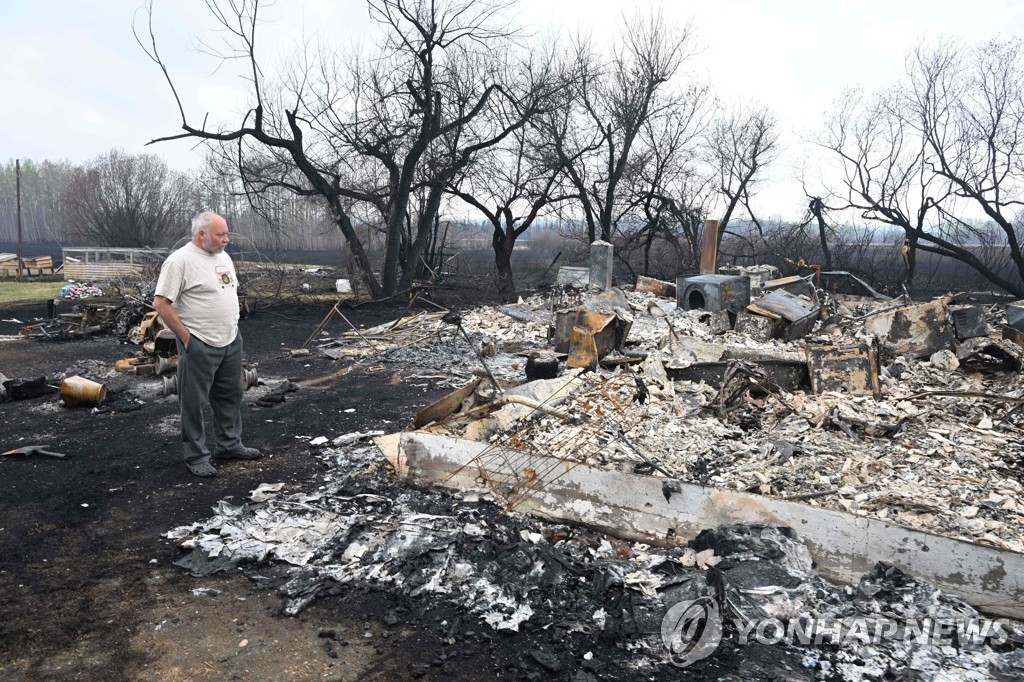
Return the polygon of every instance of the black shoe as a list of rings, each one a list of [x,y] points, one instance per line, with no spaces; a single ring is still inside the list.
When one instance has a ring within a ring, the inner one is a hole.
[[[247,447],[243,447],[241,449],[232,451],[215,453],[214,456],[217,459],[229,459],[252,460],[259,459],[263,455],[257,448]]]

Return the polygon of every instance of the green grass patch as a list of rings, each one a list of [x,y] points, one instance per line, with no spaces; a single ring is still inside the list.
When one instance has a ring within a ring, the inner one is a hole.
[[[8,282],[0,281],[0,305],[21,302],[31,302],[44,301],[50,299],[59,298],[60,292],[65,283],[61,281],[55,282]]]

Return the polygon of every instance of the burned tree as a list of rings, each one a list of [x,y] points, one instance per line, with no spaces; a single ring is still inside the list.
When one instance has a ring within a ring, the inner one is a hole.
[[[1024,81],[1024,56],[1020,39],[965,47],[948,42],[916,49],[908,58],[908,82],[871,96],[849,91],[839,103],[818,142],[837,159],[842,179],[831,188],[827,202],[835,209],[856,210],[867,221],[894,226],[901,231],[907,285],[914,277],[918,252],[930,253],[964,263],[992,283],[1017,296],[1024,296],[1024,257],[1017,227],[1024,174],[1018,158],[1024,149],[1024,102],[1020,94]],[[991,248],[998,235],[999,249]]]
[[[741,209],[760,230],[760,224],[751,204],[757,182],[761,179],[766,168],[775,158],[778,152],[779,129],[777,120],[767,107],[739,107],[713,123],[707,138],[707,150],[708,160],[725,204],[720,222],[719,243],[724,235],[731,221]]]
[[[712,105],[705,86],[695,86],[690,95],[667,115],[650,120],[644,125],[641,136],[643,145],[633,164],[629,179],[629,204],[636,230],[621,229],[624,242],[622,251],[626,252],[633,243],[642,247],[642,269],[644,274],[651,274],[651,256],[656,240],[662,240],[673,248],[673,263],[681,264],[684,269],[695,266],[698,259],[704,221],[712,199],[713,183],[700,169],[698,141],[708,125]]]
[[[821,197],[814,196],[808,198],[808,202],[807,217],[803,224],[807,224],[813,219],[816,223],[819,245],[822,252],[823,264],[826,270],[833,270],[832,256],[829,244],[829,228],[827,224],[826,213],[828,209]]]
[[[560,185],[562,170],[560,165],[549,163],[550,159],[543,154],[539,128],[533,126],[518,129],[506,138],[503,143],[481,156],[461,175],[449,183],[447,191],[482,213],[492,229],[492,243],[500,294],[508,296],[515,292],[515,281],[511,261],[517,240],[553,207],[575,197],[573,193],[562,193]]]
[[[345,238],[363,280],[374,297],[391,294],[410,283],[426,241],[419,227],[411,244],[402,240],[409,216],[410,197],[417,187],[445,184],[427,161],[438,156],[435,148],[457,142],[455,157],[471,157],[475,152],[497,142],[513,128],[522,126],[532,107],[530,101],[517,100],[500,78],[507,74],[495,65],[512,33],[500,20],[501,2],[402,0],[368,0],[370,15],[384,31],[384,37],[372,59],[345,62],[331,55],[310,55],[277,83],[267,78],[255,52],[259,0],[224,5],[212,0],[207,5],[226,39],[226,48],[212,51],[222,59],[237,59],[247,64],[250,108],[239,123],[215,128],[193,122],[157,48],[150,6],[148,38],[143,47],[163,72],[174,95],[185,132],[161,138],[153,142],[186,138],[233,145],[240,174],[250,191],[258,193],[270,187],[282,187],[300,195],[320,197]],[[372,206],[380,215],[384,238],[384,260],[379,281],[352,219],[359,205]],[[438,202],[429,200],[419,219],[420,225],[433,224]],[[493,114],[498,108],[518,115],[502,118]],[[500,119],[505,127],[492,125]]]
[[[420,2],[414,6],[373,0],[370,13],[389,29],[383,52],[389,59],[367,68],[358,96],[374,107],[372,114],[344,129],[344,138],[359,152],[379,163],[386,179],[386,200],[383,207],[387,250],[383,277],[386,291],[393,287],[394,264],[405,261],[401,286],[410,285],[433,234],[445,188],[482,151],[497,144],[514,131],[522,128],[541,106],[549,85],[548,73],[514,57],[508,40],[514,33],[497,20],[502,5],[465,1],[450,4],[443,10],[433,3]],[[413,232],[409,233],[403,253],[401,232],[409,216],[409,202],[413,187],[422,187],[425,191]],[[399,84],[396,78],[409,74],[416,76]]]
[[[515,291],[515,282],[511,261],[516,242],[535,222],[547,207],[571,197],[557,194],[558,170],[532,165],[525,155],[516,155],[515,149],[523,144],[523,135],[517,135],[516,143],[501,159],[495,155],[485,160],[475,169],[472,177],[450,187],[449,191],[484,215],[492,229],[491,243],[493,248],[500,293],[511,296]]]
[[[936,196],[941,202],[948,194],[948,188],[928,172],[923,147],[906,124],[899,111],[900,95],[895,91],[886,91],[869,98],[859,91],[848,91],[838,104],[819,143],[839,158],[842,177],[840,188],[830,191],[830,208],[835,211],[850,209],[858,211],[861,217],[872,222],[898,227],[909,238],[905,252],[905,284],[912,280],[916,265],[917,235],[925,234],[936,204]]]
[[[429,162],[423,165],[421,182],[426,190],[426,211],[422,213],[410,253],[412,258],[422,259],[426,244],[432,240],[431,226],[436,225],[438,212],[446,193],[452,193],[480,172],[487,162],[477,165],[476,161],[482,157],[496,158],[509,149],[520,150],[520,142],[526,139],[528,125],[533,118],[550,106],[551,95],[557,86],[550,59],[516,58],[509,53],[494,61],[464,61],[462,84],[472,84],[488,66],[502,71],[503,97],[501,104],[478,116],[466,125],[440,138],[431,148]],[[508,246],[509,254],[514,245],[514,236]],[[490,180],[500,182],[497,177]]]
[[[548,142],[548,154],[564,169],[567,186],[575,193],[582,209],[589,241],[597,239],[611,240],[618,220],[625,208],[624,186],[644,125],[651,120],[669,113],[682,104],[684,95],[671,85],[686,60],[695,53],[695,39],[692,27],[674,28],[659,15],[635,18],[625,25],[620,45],[607,63],[603,62],[588,43],[579,43],[567,69],[571,74],[561,105],[541,120]],[[699,89],[690,94],[703,96]]]
[[[938,235],[907,235],[918,240],[921,250],[948,255],[975,268],[990,281],[1018,296],[1024,295],[1024,256],[1016,223],[1024,197],[1024,170],[1019,159],[1024,150],[1024,41],[1017,39],[991,42],[967,48],[944,42],[933,48],[917,48],[911,57],[909,71],[912,87],[908,99],[908,120],[923,135],[930,170],[949,184],[952,196],[979,210],[1005,240],[1011,267],[1004,271],[979,257],[971,248],[955,239],[957,233],[967,235],[969,240],[984,243],[987,231],[966,220],[953,200],[935,204],[944,224],[948,224],[954,238],[944,238],[940,229]]]
[[[67,217],[69,237],[99,246],[120,247],[164,246],[173,242],[198,206],[195,188],[185,175],[170,170],[158,157],[151,155],[130,155],[118,150],[114,150],[72,170],[62,194]]]

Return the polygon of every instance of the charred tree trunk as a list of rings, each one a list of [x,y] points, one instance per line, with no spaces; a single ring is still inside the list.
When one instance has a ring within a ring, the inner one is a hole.
[[[918,244],[918,239],[916,235],[909,234],[904,238],[901,250],[905,266],[904,281],[904,285],[908,292],[913,282],[916,266],[916,256]]]
[[[827,232],[827,227],[824,214],[825,210],[824,202],[819,197],[813,197],[809,204],[809,210],[815,218],[817,223],[819,240],[823,255],[824,266],[826,270],[833,270],[832,256],[828,245]]]
[[[379,283],[373,274],[373,270],[362,244],[353,227],[350,218],[345,212],[338,210],[332,210],[334,221],[345,238],[355,266],[372,297],[376,299],[383,297],[383,291]]]
[[[425,204],[418,220],[416,233],[408,250],[408,256],[399,286],[402,291],[412,286],[418,272],[435,224],[435,218],[438,214],[444,191],[444,182],[436,182],[431,184]]]
[[[515,294],[515,286],[513,272],[511,264],[511,257],[514,250],[515,237],[508,234],[497,225],[492,236],[492,245],[495,256],[495,264],[500,294],[505,301],[509,301]]]

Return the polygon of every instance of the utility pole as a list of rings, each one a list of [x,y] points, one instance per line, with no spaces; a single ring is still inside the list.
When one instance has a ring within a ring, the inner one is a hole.
[[[20,181],[20,159],[16,159],[16,195],[18,245],[17,278],[18,282],[22,282],[23,264],[21,208]]]

